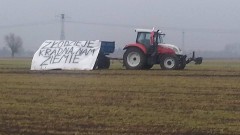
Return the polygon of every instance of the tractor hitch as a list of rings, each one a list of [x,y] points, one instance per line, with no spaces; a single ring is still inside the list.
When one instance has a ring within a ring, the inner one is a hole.
[[[201,64],[202,62],[202,57],[199,57],[195,58],[195,52],[193,51],[192,57],[187,60],[186,63],[187,64],[191,62],[192,61],[196,62],[194,63],[197,64]]]

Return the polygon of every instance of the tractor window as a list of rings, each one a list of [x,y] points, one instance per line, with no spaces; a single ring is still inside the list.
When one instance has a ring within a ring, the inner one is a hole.
[[[150,40],[151,34],[148,32],[139,32],[137,36],[137,38],[136,42],[142,44],[146,45],[150,45]],[[163,35],[161,34],[159,34],[158,41],[158,43],[163,43]]]
[[[150,40],[150,35],[151,37],[150,33],[146,33],[146,39],[149,40]]]
[[[139,32],[137,38],[136,42],[139,43],[146,45],[150,45],[150,33],[144,32]]]
[[[158,43],[163,43],[163,35],[160,35],[159,33]]]

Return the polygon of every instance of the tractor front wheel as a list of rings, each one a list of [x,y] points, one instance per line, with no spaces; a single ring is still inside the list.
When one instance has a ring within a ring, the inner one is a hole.
[[[180,61],[178,69],[181,70],[183,70],[185,68],[186,64],[186,59],[184,59]]]
[[[179,61],[177,56],[173,55],[164,55],[160,60],[160,65],[163,70],[173,70],[177,69],[179,65]]]
[[[137,70],[144,69],[144,67],[146,63],[146,57],[145,55],[140,49],[136,48],[128,48],[124,54],[123,57],[123,61],[126,68],[127,69]]]

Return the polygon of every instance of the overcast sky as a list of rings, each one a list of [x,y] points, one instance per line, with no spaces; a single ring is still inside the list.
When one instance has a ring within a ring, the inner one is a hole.
[[[136,34],[134,31],[135,28],[147,28],[152,29],[152,27],[159,28],[166,34],[165,38],[165,42],[177,45],[182,48],[183,42],[182,34],[184,30],[184,50],[223,50],[226,44],[240,43],[240,0],[0,0],[0,49],[5,45],[4,40],[4,36],[10,33],[14,33],[22,38],[24,43],[24,49],[35,51],[45,40],[50,39],[56,40],[60,39],[61,24],[59,15],[63,13],[66,15],[65,30],[65,36],[67,40],[98,40],[116,41],[116,46],[121,48],[126,44],[135,41]]]

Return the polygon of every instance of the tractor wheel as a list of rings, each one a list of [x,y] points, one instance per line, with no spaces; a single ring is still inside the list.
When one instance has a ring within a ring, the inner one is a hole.
[[[123,61],[126,68],[127,69],[138,69],[136,70],[144,69],[144,67],[146,63],[146,57],[142,51],[140,49],[136,48],[130,48],[128,49],[127,49],[123,56]]]
[[[165,55],[161,58],[160,65],[163,70],[173,70],[177,69],[179,65],[179,61],[177,56],[173,55]]]
[[[186,59],[182,59],[184,60],[180,61],[178,69],[181,70],[183,70],[185,68],[186,64]]]

